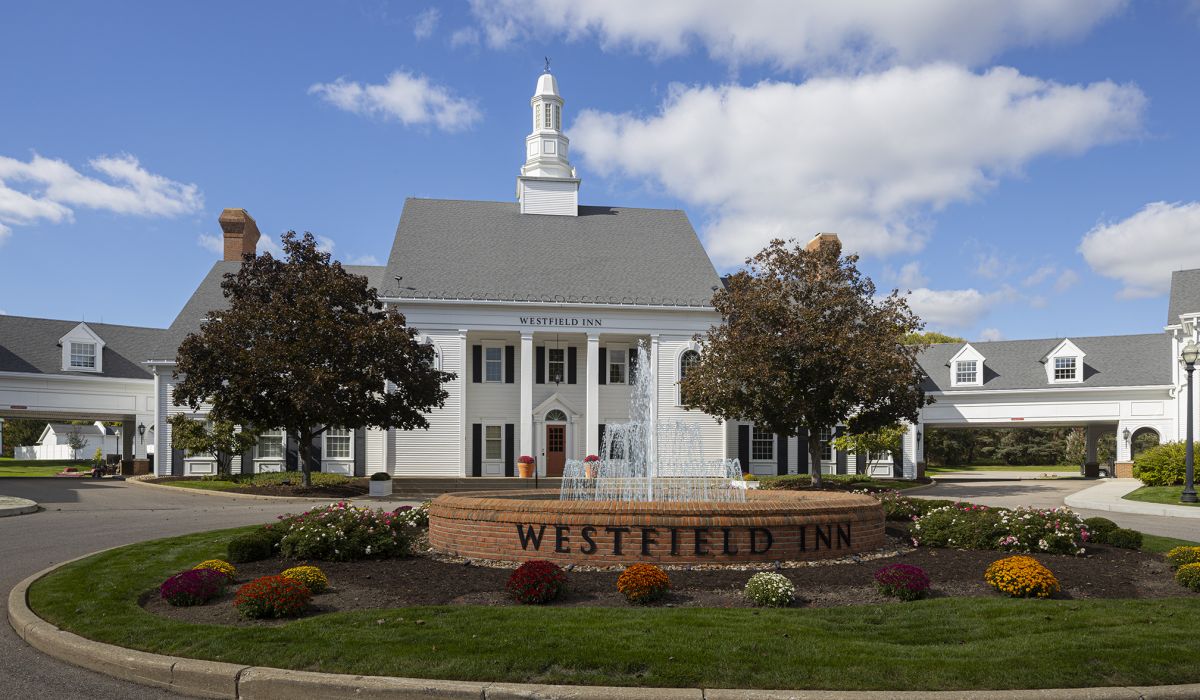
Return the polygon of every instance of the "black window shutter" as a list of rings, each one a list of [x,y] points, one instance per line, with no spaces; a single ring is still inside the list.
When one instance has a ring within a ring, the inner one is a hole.
[[[515,475],[515,458],[514,454],[515,444],[515,425],[511,423],[507,423],[504,427],[504,455],[505,475],[510,477]]]
[[[482,455],[483,451],[482,438],[482,424],[476,423],[472,425],[472,454],[471,475],[477,477],[482,476]]]
[[[505,383],[514,383],[515,369],[515,348],[511,345],[507,345],[504,350],[505,372]]]
[[[777,469],[777,475],[786,475],[788,472],[788,446],[789,438],[776,433],[776,447]]]
[[[483,376],[483,354],[481,345],[473,345],[472,350],[472,379],[473,383],[481,383]]]
[[[239,472],[242,474],[252,474],[254,465],[253,459],[255,448],[251,447],[241,455],[241,462]]]
[[[358,429],[353,432],[354,452],[353,450],[354,459],[353,472],[355,476],[366,476],[366,429]],[[389,465],[384,465],[385,469],[390,471]]]
[[[797,438],[798,460],[798,474],[809,474],[809,457],[808,432],[806,428],[800,428]]]
[[[577,348],[573,346],[567,347],[567,384],[577,384]]]
[[[311,445],[310,454],[310,459],[312,464],[311,469],[314,472],[322,471],[321,463],[322,463],[323,434],[314,437]]]
[[[607,362],[607,349],[602,346],[599,350],[599,373],[598,382],[601,386],[607,384],[608,367]]]
[[[892,452],[893,477],[898,478],[903,478],[903,462],[902,451]]]
[[[635,379],[637,370],[638,349],[634,346],[633,348],[629,348],[627,357],[628,359],[628,381],[632,384]]]
[[[171,476],[184,476],[184,452],[182,449],[172,448],[171,453]]]
[[[535,384],[545,384],[546,358],[546,349],[543,345],[536,348],[535,369]]]
[[[598,452],[602,452],[604,447],[605,442],[606,428],[606,424],[600,423],[598,426]]]
[[[855,453],[855,474],[862,474],[866,473],[867,465],[867,453],[860,451]]]
[[[750,454],[751,426],[742,424],[737,427],[737,455],[743,472],[750,472]]]
[[[836,474],[847,474],[848,461],[847,458],[848,456],[846,452],[842,450],[836,450]],[[834,437],[842,436],[845,432],[844,426],[839,426],[835,428]]]
[[[296,439],[292,435],[288,434],[285,439],[285,467],[287,471],[295,471],[301,468],[299,464],[299,458]]]

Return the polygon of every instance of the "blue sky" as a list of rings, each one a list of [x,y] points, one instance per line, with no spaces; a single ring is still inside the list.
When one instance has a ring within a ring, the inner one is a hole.
[[[920,6],[853,2],[809,6],[755,1],[644,4],[630,0],[501,0],[485,3],[374,2],[298,3],[35,3],[3,9],[0,28],[0,310],[10,314],[158,326],[168,324],[217,256],[210,246],[223,207],[246,207],[270,237],[292,228],[325,237],[343,262],[385,262],[404,199],[409,196],[510,201],[529,123],[528,101],[547,54],[566,100],[566,120],[585,203],[685,209],[722,272],[773,236],[807,238],[819,231],[836,230],[881,288],[913,289],[912,302],[934,328],[976,339],[1153,332],[1163,326],[1170,270],[1200,266],[1200,98],[1194,69],[1200,64],[1200,2],[1104,0],[929,1]]]

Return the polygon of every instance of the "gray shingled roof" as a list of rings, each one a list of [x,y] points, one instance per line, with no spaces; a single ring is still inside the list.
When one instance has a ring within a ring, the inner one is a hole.
[[[927,376],[924,386],[926,391],[958,391],[1050,388],[1054,386],[1047,381],[1045,366],[1039,361],[1055,348],[1063,338],[1048,339],[977,342],[969,343],[985,358],[983,387],[951,387],[949,361],[966,344],[952,343],[932,345],[921,354],[920,363]],[[1068,386],[1105,387],[1165,385],[1171,384],[1170,337],[1165,333],[1137,335],[1076,337],[1069,338],[1084,354],[1084,382]]]
[[[215,263],[169,327],[151,351],[149,359],[164,361],[174,361],[178,347],[187,335],[198,330],[206,314],[210,311],[226,308],[227,304],[221,285],[225,274],[236,272],[242,263],[238,261],[226,261],[222,260]],[[378,289],[384,266],[343,265],[344,269],[351,273],[367,277],[370,285]]]
[[[142,363],[150,358],[166,331],[160,329],[87,322],[88,327],[104,341],[101,373],[85,373],[64,371],[62,367],[62,351],[59,340],[79,324],[78,320],[73,321],[0,315],[0,371],[80,376],[95,376],[119,378],[150,379],[151,375]]]
[[[386,269],[382,294],[391,297],[707,307],[715,287],[722,283],[685,214],[678,210],[580,206],[578,216],[520,214],[516,203],[421,199],[407,198]]]
[[[102,434],[107,435],[116,435],[116,430],[109,426],[105,426],[103,430],[94,424],[81,425],[53,422],[46,424],[57,434],[68,434],[74,431],[84,434],[98,435]]]
[[[1174,271],[1172,275],[1168,314],[1167,325],[1179,324],[1179,315],[1200,313],[1200,269]]]

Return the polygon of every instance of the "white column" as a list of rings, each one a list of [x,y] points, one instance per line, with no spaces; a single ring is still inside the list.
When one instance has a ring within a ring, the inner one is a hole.
[[[599,334],[589,333],[587,337],[586,358],[585,447],[585,454],[599,454],[600,450],[599,441],[599,355]]]
[[[155,424],[154,416],[150,415],[138,414],[135,420],[134,458],[139,459],[145,459],[147,456],[147,448],[148,440],[153,439],[154,435],[150,431]],[[138,426],[144,426],[146,433],[139,435],[136,431]]]
[[[520,418],[519,455],[534,455],[533,403],[534,359],[533,337],[532,333],[522,333],[520,337],[521,341],[520,348],[521,357],[520,372]],[[544,468],[543,460],[538,460],[539,468]]]
[[[467,374],[470,361],[467,339],[468,329],[460,329],[457,340],[458,354],[461,359],[461,369],[456,380],[459,384],[460,390],[460,396],[458,416],[459,430],[458,450],[463,476],[471,476],[470,453],[467,443],[469,436],[467,424],[467,396],[469,384]]]

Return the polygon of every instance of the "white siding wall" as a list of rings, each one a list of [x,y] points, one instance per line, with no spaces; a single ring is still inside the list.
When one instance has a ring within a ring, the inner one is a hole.
[[[705,459],[719,459],[726,455],[727,438],[725,425],[713,417],[698,411],[685,410],[680,403],[678,388],[680,358],[685,349],[696,347],[690,337],[664,336],[659,338],[657,367],[658,407],[658,419],[660,425],[667,425],[679,421],[699,426]]]
[[[467,430],[465,437],[467,464],[467,474],[470,474],[472,455],[472,425],[477,423],[514,424],[514,460],[520,441],[520,382],[521,352],[519,335],[510,333],[472,333],[468,335],[466,368],[463,375],[468,382],[466,386],[467,406],[466,420]],[[472,352],[475,345],[483,346],[484,358],[483,369],[486,373],[486,347],[497,347],[501,349],[502,366],[501,381],[497,383],[474,382]],[[482,476],[504,476],[503,449],[500,460],[493,461],[483,460]],[[506,346],[514,347],[513,376],[512,384],[504,382],[503,358]],[[537,387],[535,384],[534,404],[539,403]]]
[[[577,214],[578,192],[578,182],[563,182],[528,180],[523,180],[521,203],[521,212],[527,214],[567,215],[573,216]]]
[[[388,432],[374,428],[369,428],[366,432],[365,443],[366,451],[365,468],[368,476],[377,472],[388,470],[385,461],[385,443],[388,438]]]
[[[458,378],[444,386],[449,394],[443,407],[435,410],[428,416],[430,426],[428,430],[390,431],[393,441],[390,446],[389,469],[396,476],[439,476],[456,477],[464,474],[457,447],[469,438],[461,434],[459,424],[459,411],[464,399],[464,386],[469,386],[469,344],[464,358],[457,333],[427,335],[438,348],[442,370],[456,374]]]

